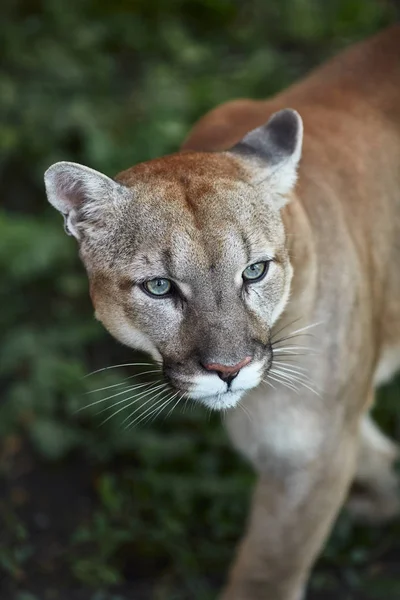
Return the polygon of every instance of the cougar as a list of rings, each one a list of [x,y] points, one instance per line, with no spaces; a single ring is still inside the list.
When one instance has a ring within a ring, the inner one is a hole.
[[[96,316],[118,341],[146,352],[162,365],[163,377],[171,390],[213,409],[226,412],[226,426],[233,444],[250,462],[259,475],[246,531],[221,597],[225,600],[299,600],[304,597],[308,575],[345,500],[355,515],[373,522],[391,517],[398,511],[397,484],[393,468],[398,449],[376,426],[369,415],[377,386],[389,380],[400,366],[400,25],[396,25],[346,51],[268,101],[236,100],[218,107],[200,119],[178,153],[139,164],[120,173],[113,179],[90,168],[70,162],[57,162],[45,172],[48,201],[64,215],[66,230],[78,240],[80,255],[87,271]]]

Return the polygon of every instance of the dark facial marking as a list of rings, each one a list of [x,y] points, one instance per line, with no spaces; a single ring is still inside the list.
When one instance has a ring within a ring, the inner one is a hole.
[[[252,250],[250,241],[248,239],[245,232],[241,231],[240,233],[244,249],[245,249],[246,259],[248,263],[249,261],[250,263]]]
[[[133,284],[132,280],[126,276],[119,281],[119,286],[120,290],[124,292],[128,291],[132,288]]]
[[[162,250],[162,258],[168,272],[172,274],[173,268],[171,251],[167,248]]]
[[[223,296],[222,291],[217,291],[215,294],[215,298],[216,304],[218,308],[221,306],[222,302],[222,298]]]

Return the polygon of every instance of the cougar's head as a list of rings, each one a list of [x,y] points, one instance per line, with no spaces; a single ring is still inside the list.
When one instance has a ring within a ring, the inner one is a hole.
[[[146,351],[162,363],[164,376],[171,386],[215,409],[234,406],[245,392],[259,384],[271,361],[270,330],[284,308],[288,298],[292,273],[285,242],[285,234],[280,212],[296,180],[296,168],[301,154],[302,124],[298,114],[290,109],[274,114],[267,124],[248,133],[236,146],[225,152],[182,152],[140,164],[119,174],[114,180],[87,167],[67,162],[56,163],[46,171],[45,180],[48,199],[64,216],[66,231],[78,239],[81,257],[89,275],[91,295],[97,316],[112,335],[132,348]]]

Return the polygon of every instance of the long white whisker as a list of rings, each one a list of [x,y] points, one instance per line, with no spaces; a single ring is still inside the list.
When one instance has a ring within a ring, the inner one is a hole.
[[[168,413],[165,418],[165,420],[170,416],[176,407],[182,399],[183,398],[183,394],[181,394],[178,398],[178,399],[172,407]]]
[[[180,392],[178,391],[174,394],[172,391],[172,397],[171,394],[161,406],[158,404],[157,408],[153,411],[146,417],[144,421],[140,419],[139,423],[144,423],[144,422],[148,423],[154,421],[163,410],[165,406],[167,406],[172,403],[174,399],[178,396]],[[154,415],[153,418],[152,417],[151,419],[152,415]]]
[[[274,333],[271,337],[271,343],[273,342],[274,338],[276,338],[277,335],[292,325],[302,319],[302,317],[300,317],[298,318],[293,320],[282,327],[278,330],[274,332]]]
[[[124,381],[116,384],[114,384],[100,388],[94,390],[90,390],[84,393],[87,395],[103,391],[111,388],[123,386],[122,385],[130,386],[129,385],[127,382],[126,384],[127,380],[126,378]]]
[[[87,394],[85,395],[96,393],[104,390],[123,385],[125,384],[125,382],[133,378],[152,373],[160,373],[162,372],[158,369],[154,369],[156,370],[151,370],[136,374],[128,377],[122,382],[114,384],[100,388],[94,390],[90,390],[84,393]]]
[[[105,398],[102,398],[86,405],[78,409],[76,412],[77,413],[85,409],[89,408],[98,404],[104,402],[113,398],[132,391],[139,388],[147,386],[154,385],[154,382],[148,382],[146,383],[140,384],[133,386],[127,386],[127,389],[112,395]]]
[[[86,378],[92,375],[103,371],[112,369],[125,367],[130,366],[154,366],[154,364],[150,363],[123,363],[125,364],[114,365],[98,369],[87,374],[82,378]]]
[[[157,402],[155,407],[151,407],[153,410],[147,415],[143,418],[141,414],[138,418],[130,424],[132,427],[135,425],[139,426],[140,425],[150,424],[154,422],[161,413],[163,411],[164,407],[168,405],[172,400],[170,397],[166,400],[163,398]]]
[[[278,372],[285,373],[288,375],[292,375],[306,381],[312,382],[312,381],[308,375],[301,371],[292,368],[288,368],[283,366],[277,362],[277,363],[272,366],[271,371],[275,371],[274,370]]]
[[[302,334],[289,335],[277,340],[270,345],[273,347],[279,347],[278,344],[285,342],[289,340],[295,339],[299,337],[310,337],[314,338],[316,337],[312,334],[308,333],[304,333]]]
[[[161,388],[162,387],[168,385],[165,383],[155,386],[155,384],[146,384],[146,389],[150,385],[151,387],[142,391],[138,394],[137,392],[137,388],[129,391],[132,391],[134,393],[128,398],[126,398],[114,403],[110,406],[104,408],[97,414],[100,414],[108,410],[113,409],[121,403],[125,403],[134,398],[134,401],[122,409],[124,410],[130,406],[135,403],[141,398]],[[145,386],[140,386],[143,387]],[[116,414],[118,413],[113,413]]]
[[[145,415],[151,411],[155,410],[155,404],[150,405],[145,411],[136,417],[131,421],[129,421],[125,427],[125,429],[131,428],[136,421],[142,422]],[[170,395],[166,401],[165,397],[158,400],[156,404],[157,408],[161,407],[166,406],[164,405],[171,401],[171,397]],[[130,418],[141,409],[141,408],[161,395],[160,392],[157,396],[148,400],[140,407],[131,413],[128,418]],[[150,413],[153,414],[153,412]]]
[[[137,403],[141,398],[145,397],[150,394],[151,394],[155,391],[165,387],[168,385],[166,384],[160,384],[162,385],[155,387],[157,388],[152,388],[143,392],[140,393],[142,394],[136,395],[136,394],[130,397],[135,399],[132,402],[127,405],[123,406],[116,411],[114,412],[105,419],[101,424],[102,425],[106,423],[109,420],[114,417],[122,411]]]
[[[226,407],[224,407],[220,409],[221,419],[224,424],[226,421],[226,417],[227,411]],[[240,401],[238,404],[239,407],[240,403]]]
[[[325,323],[325,321],[319,321],[298,329],[290,333],[293,334],[297,334],[310,329],[316,327]]]
[[[158,418],[159,414],[162,412],[163,408],[162,406],[158,411],[153,417],[150,421],[146,420],[146,423],[150,422],[150,423],[154,422],[154,420]],[[176,396],[177,395],[175,395],[169,400],[171,403]],[[184,397],[185,393],[184,391],[181,395],[180,400]],[[180,391],[176,392],[179,393],[179,392]]]
[[[285,349],[284,350],[283,352],[279,352],[273,351],[274,355],[274,359],[276,360],[276,356],[281,356],[285,357],[286,360],[291,359],[292,356],[315,356],[318,354],[314,352],[298,352]]]
[[[288,363],[280,360],[279,359],[280,358],[275,359],[274,363],[278,364],[280,368],[282,366],[290,368],[299,372],[302,372],[307,373],[308,371],[309,370],[304,367],[302,367],[296,364],[294,366],[292,363]]]
[[[289,364],[293,366],[298,366],[299,362],[298,356],[307,356],[306,354],[298,353],[284,353],[281,355],[274,356],[273,364],[278,363],[276,364],[281,364],[283,358],[286,361],[292,361]]]
[[[277,391],[277,389],[270,381],[263,379],[262,378],[262,382],[266,384],[276,391]]]
[[[322,392],[318,385],[315,381],[314,381],[307,375],[302,372],[292,369],[288,369],[279,365],[279,370],[275,369],[275,373],[276,372],[284,373],[298,381],[302,381],[304,386],[309,385],[315,385],[314,391],[317,393]]]
[[[296,393],[298,394],[299,392],[298,388],[296,387],[292,384],[284,380],[276,375],[277,374],[272,375],[270,371],[267,376],[276,382],[281,384],[292,390]]]
[[[132,421],[125,426],[125,430],[131,427],[135,422],[138,424],[144,424],[148,419],[150,417],[162,409],[166,402],[169,402],[170,397],[168,397],[168,400],[165,400],[165,397],[161,397],[144,411],[144,413],[139,415]]]
[[[186,399],[183,407],[183,411],[182,411],[184,415],[186,412],[186,410],[188,402],[190,399],[189,395],[186,394]]]
[[[303,333],[308,330],[324,323],[325,322],[321,321],[298,329],[291,332],[286,336],[274,341],[272,345],[274,345],[286,340],[301,336],[302,335],[313,335],[311,334],[307,334]]]
[[[273,348],[273,353],[282,353],[282,351],[305,350],[307,350],[312,351],[308,353],[311,353],[316,351],[314,349],[307,346],[284,346],[286,347],[281,347]]]
[[[270,372],[288,380],[294,383],[294,382],[301,383],[309,381],[308,379],[304,379],[298,375],[294,375],[278,369],[271,369]]]
[[[253,420],[251,415],[249,411],[245,406],[244,404],[243,404],[239,401],[238,405],[243,411],[249,419],[251,423]]]
[[[138,412],[143,409],[143,407],[150,403],[154,403],[156,399],[165,394],[169,384],[165,384],[161,389],[155,390],[151,390],[146,394],[142,396],[141,400],[142,400],[141,404],[126,417],[121,423],[121,426],[128,421],[132,416]],[[137,403],[135,399],[130,406],[131,406]],[[153,394],[154,391],[157,391],[157,393]],[[144,402],[142,401],[147,398]],[[152,407],[150,405],[149,409]],[[150,395],[150,397],[146,397]]]
[[[289,376],[280,371],[275,370],[271,369],[270,373],[271,372],[276,376],[280,377],[286,381],[291,382],[296,382],[308,389],[316,395],[320,397],[320,394],[315,389],[311,387],[303,380],[298,377],[293,375]]]

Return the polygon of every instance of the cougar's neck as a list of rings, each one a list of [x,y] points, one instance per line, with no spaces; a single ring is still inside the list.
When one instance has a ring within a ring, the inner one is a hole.
[[[293,271],[290,299],[285,310],[289,319],[306,319],[311,312],[315,299],[317,276],[317,264],[313,233],[306,211],[294,193],[291,201],[283,208],[281,212],[286,234],[286,242]]]

